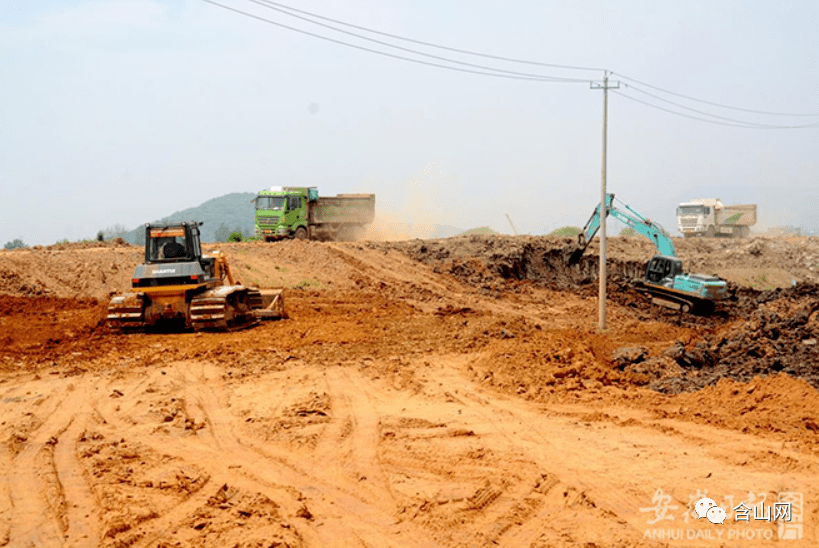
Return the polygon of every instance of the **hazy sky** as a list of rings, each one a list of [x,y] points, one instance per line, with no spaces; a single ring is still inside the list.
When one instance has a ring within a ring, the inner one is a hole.
[[[92,0],[84,2],[7,0],[0,4],[0,244],[18,237],[31,244],[83,238],[117,222],[130,228],[230,192],[256,191],[271,185],[317,185],[323,194],[356,191],[376,192],[379,215],[403,222],[434,222],[467,228],[484,225],[510,232],[504,213],[510,214],[521,232],[537,233],[566,224],[583,225],[599,197],[603,92],[589,89],[589,80],[600,80],[604,72],[559,69],[472,57],[391,40],[399,46],[507,70],[586,80],[580,83],[513,80],[450,71],[375,55],[293,32],[198,0]],[[286,5],[372,29],[462,49],[541,62],[603,68],[676,93],[746,109],[794,113],[819,113],[819,1],[514,1],[498,2],[409,0],[379,1],[282,0]],[[670,114],[612,94],[609,103],[609,188],[636,207],[646,209],[691,185],[720,187],[819,188],[819,129],[750,129],[711,124]],[[819,118],[768,116],[692,102],[635,84],[618,90],[627,96],[703,119],[706,115],[663,102],[640,91],[727,119],[774,125],[818,124]],[[217,0],[231,7],[326,36],[399,55],[420,57],[305,23],[246,0]]]

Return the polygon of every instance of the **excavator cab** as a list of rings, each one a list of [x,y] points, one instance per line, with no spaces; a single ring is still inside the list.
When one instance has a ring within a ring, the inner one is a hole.
[[[649,262],[646,269],[645,282],[651,284],[672,287],[676,276],[683,274],[683,270],[682,261],[675,257],[656,255]]]

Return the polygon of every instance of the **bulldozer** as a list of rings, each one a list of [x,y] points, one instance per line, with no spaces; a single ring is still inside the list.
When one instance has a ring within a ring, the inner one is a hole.
[[[107,325],[121,331],[154,329],[207,331],[231,331],[256,325],[261,319],[286,318],[282,291],[244,286],[233,277],[226,257],[219,251],[213,251],[206,255],[202,255],[199,228],[202,223],[194,221],[146,224],[144,264],[137,266],[131,281],[131,292],[113,296],[108,306]]]

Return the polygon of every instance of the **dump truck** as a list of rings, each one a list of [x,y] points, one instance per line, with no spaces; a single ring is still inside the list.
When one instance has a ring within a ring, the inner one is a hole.
[[[341,194],[331,197],[320,197],[316,187],[274,187],[261,191],[252,201],[255,205],[255,234],[268,242],[288,238],[330,241],[356,240],[374,219],[375,213],[375,194]]]
[[[262,319],[286,318],[282,290],[247,287],[234,279],[226,257],[219,251],[202,254],[199,227],[201,223],[194,221],[181,222],[145,224],[145,261],[136,268],[131,281],[132,286],[130,292],[113,296],[108,306],[107,323],[109,327],[122,331],[158,329],[179,331],[192,330],[230,331],[254,325]]]
[[[697,236],[714,237],[719,236],[723,237],[744,238],[750,234],[750,227],[757,223],[757,204],[733,205],[725,206],[719,198],[709,198],[707,199],[696,199],[679,205],[677,209],[677,216],[678,230],[686,238]]]
[[[619,220],[652,242],[658,253],[650,259],[646,267],[644,279],[636,282],[635,289],[649,297],[651,303],[687,313],[694,311],[709,314],[715,310],[717,302],[727,297],[727,283],[718,277],[705,274],[684,273],[682,261],[676,256],[674,244],[667,232],[657,223],[645,217],[624,203],[622,209],[613,204],[615,197],[613,193],[607,193],[605,217],[610,215]],[[568,261],[570,265],[577,264],[591,241],[599,230],[601,221],[600,205],[599,203],[578,237],[576,245],[571,248],[571,254]]]

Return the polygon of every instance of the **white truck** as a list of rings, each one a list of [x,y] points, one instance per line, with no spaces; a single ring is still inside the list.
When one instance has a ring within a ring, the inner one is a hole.
[[[750,233],[750,229],[757,221],[757,204],[733,205],[725,206],[719,198],[709,198],[707,199],[696,199],[679,205],[677,209],[678,230],[685,237],[701,236],[712,237],[719,236],[739,238],[747,237]]]

